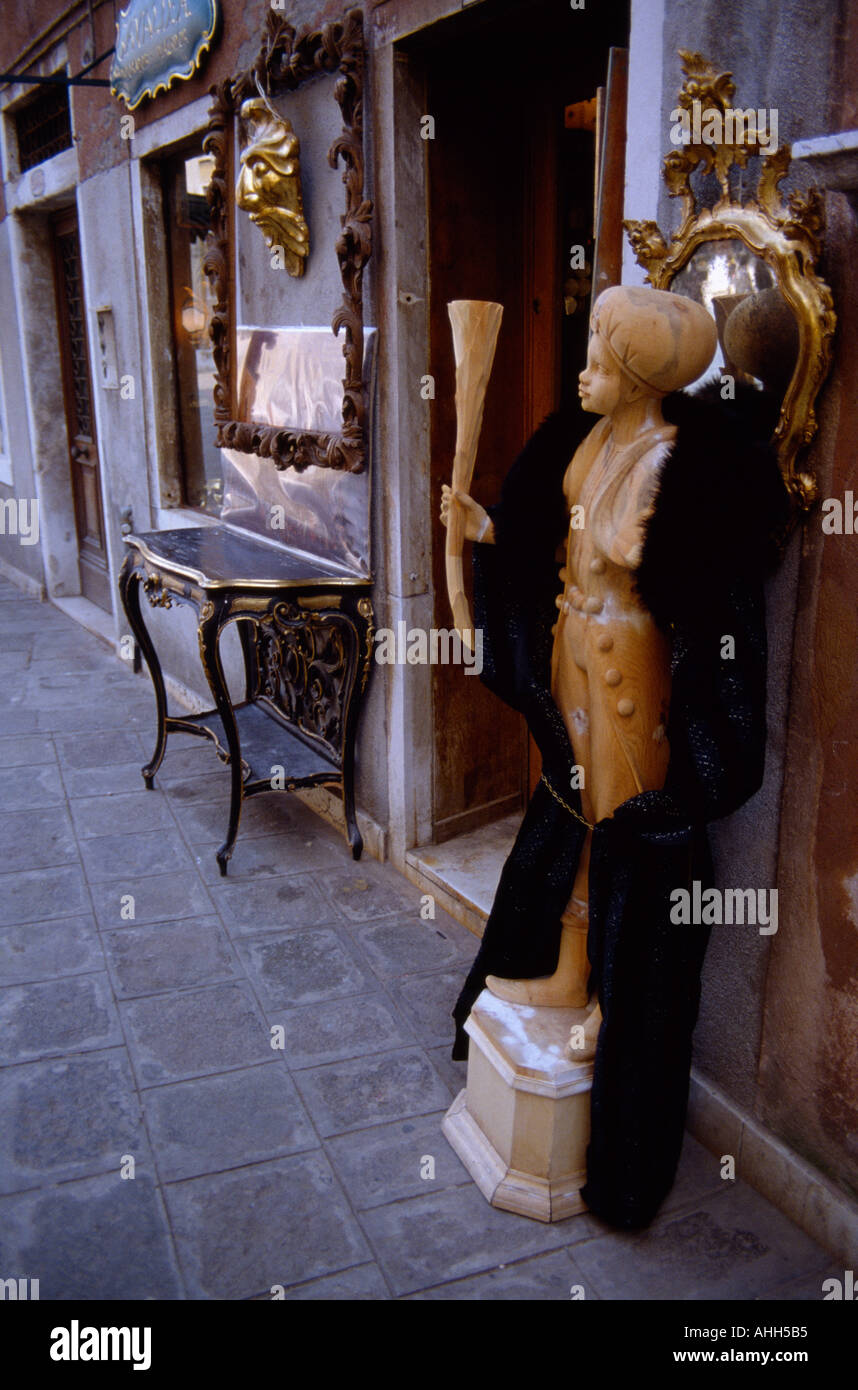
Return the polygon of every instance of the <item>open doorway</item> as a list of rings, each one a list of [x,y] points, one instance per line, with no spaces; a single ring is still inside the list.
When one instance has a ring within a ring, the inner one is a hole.
[[[565,128],[564,113],[569,104],[590,100],[607,78],[609,48],[628,42],[628,5],[606,4],[578,10],[552,2],[530,0],[525,4],[484,4],[422,32],[408,44],[410,61],[420,64],[435,137],[427,141],[427,238],[430,290],[430,362],[436,390],[432,409],[431,520],[433,543],[434,626],[447,628],[451,622],[444,573],[444,533],[437,516],[441,485],[450,479],[456,430],[454,364],[446,303],[457,298],[497,300],[504,310],[472,488],[473,495],[486,506],[497,500],[502,481],[518,451],[546,414],[574,395],[586,352],[594,221],[595,138],[592,130]],[[464,679],[461,668],[438,664],[432,670],[433,743],[432,832],[437,846],[504,821],[514,825],[541,770],[523,721],[475,679]],[[587,270],[569,252],[583,245]]]

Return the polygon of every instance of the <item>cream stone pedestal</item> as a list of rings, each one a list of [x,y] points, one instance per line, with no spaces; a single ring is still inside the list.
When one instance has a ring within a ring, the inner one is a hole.
[[[532,1007],[508,1003],[483,990],[465,1026],[470,1038],[467,1086],[454,1101],[443,1121],[442,1131],[489,1202],[496,1207],[547,1222],[564,1219],[587,1209],[579,1194],[585,1180],[586,1151],[590,1129],[590,1095],[594,1062],[574,1063],[564,1051],[572,1026],[585,1020],[588,1010]]]

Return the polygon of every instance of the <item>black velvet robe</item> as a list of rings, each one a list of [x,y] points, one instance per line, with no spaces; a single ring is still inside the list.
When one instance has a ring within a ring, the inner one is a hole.
[[[635,585],[642,600],[672,640],[672,688],[668,730],[670,761],[664,789],[634,796],[594,827],[590,863],[588,955],[604,1019],[595,1056],[585,1202],[596,1215],[620,1228],[649,1224],[674,1181],[685,1124],[691,1053],[708,927],[671,924],[669,892],[697,881],[713,886],[706,822],[732,813],[761,786],[765,751],[766,643],[763,581],[788,522],[788,498],[772,451],[760,439],[761,402],[757,393],[723,405],[716,391],[706,398],[676,394],[665,399],[662,412],[679,430],[662,472],[653,515],[648,524]],[[555,554],[569,524],[561,482],[575,449],[595,421],[578,408],[548,417],[514,463],[493,513],[497,544],[474,546],[475,622],[484,632],[482,679],[499,697],[523,714],[542,755],[544,778],[580,812],[580,794],[570,788],[574,754],[550,689],[551,632],[560,585]],[[556,968],[563,910],[568,903],[586,830],[540,782],[503,870],[480,950],[457,1003],[454,1058],[468,1055],[464,1022],[489,973],[516,979],[549,974]],[[722,637],[735,637],[735,657],[722,659]]]

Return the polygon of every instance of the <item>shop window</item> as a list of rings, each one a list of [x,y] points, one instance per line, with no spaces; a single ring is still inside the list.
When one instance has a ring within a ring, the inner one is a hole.
[[[23,173],[65,149],[71,148],[72,140],[68,89],[59,83],[45,87],[13,113],[18,151],[19,171]]]
[[[166,221],[172,331],[181,454],[181,472],[184,504],[219,516],[223,486],[221,458],[215,442],[213,394],[214,366],[209,329],[214,300],[203,267],[208,219],[205,191],[213,164],[211,157],[187,150],[164,163],[164,204]]]

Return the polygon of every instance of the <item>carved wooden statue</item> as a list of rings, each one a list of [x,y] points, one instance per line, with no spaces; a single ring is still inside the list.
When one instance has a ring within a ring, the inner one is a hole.
[[[634,576],[662,465],[677,433],[661,414],[662,397],[696,379],[709,365],[717,344],[715,324],[701,305],[680,296],[648,288],[614,287],[601,294],[594,309],[587,366],[580,376],[579,393],[583,409],[603,417],[575,452],[564,478],[564,492],[573,522],[569,530],[552,659],[551,692],[564,721],[578,766],[582,813],[589,826],[571,896],[563,916],[559,960],[553,976],[513,981],[489,975],[486,984],[497,997],[519,1004],[582,1008],[588,1003],[588,872],[591,828],[633,795],[662,788],[670,756],[666,733],[670,695],[670,645],[635,591]],[[441,515],[446,525],[454,502],[464,510],[466,536],[491,543],[495,536],[489,515],[471,497],[443,488]],[[580,1058],[592,1053],[600,1019],[598,1004],[587,1021],[584,1046],[574,1052]]]

